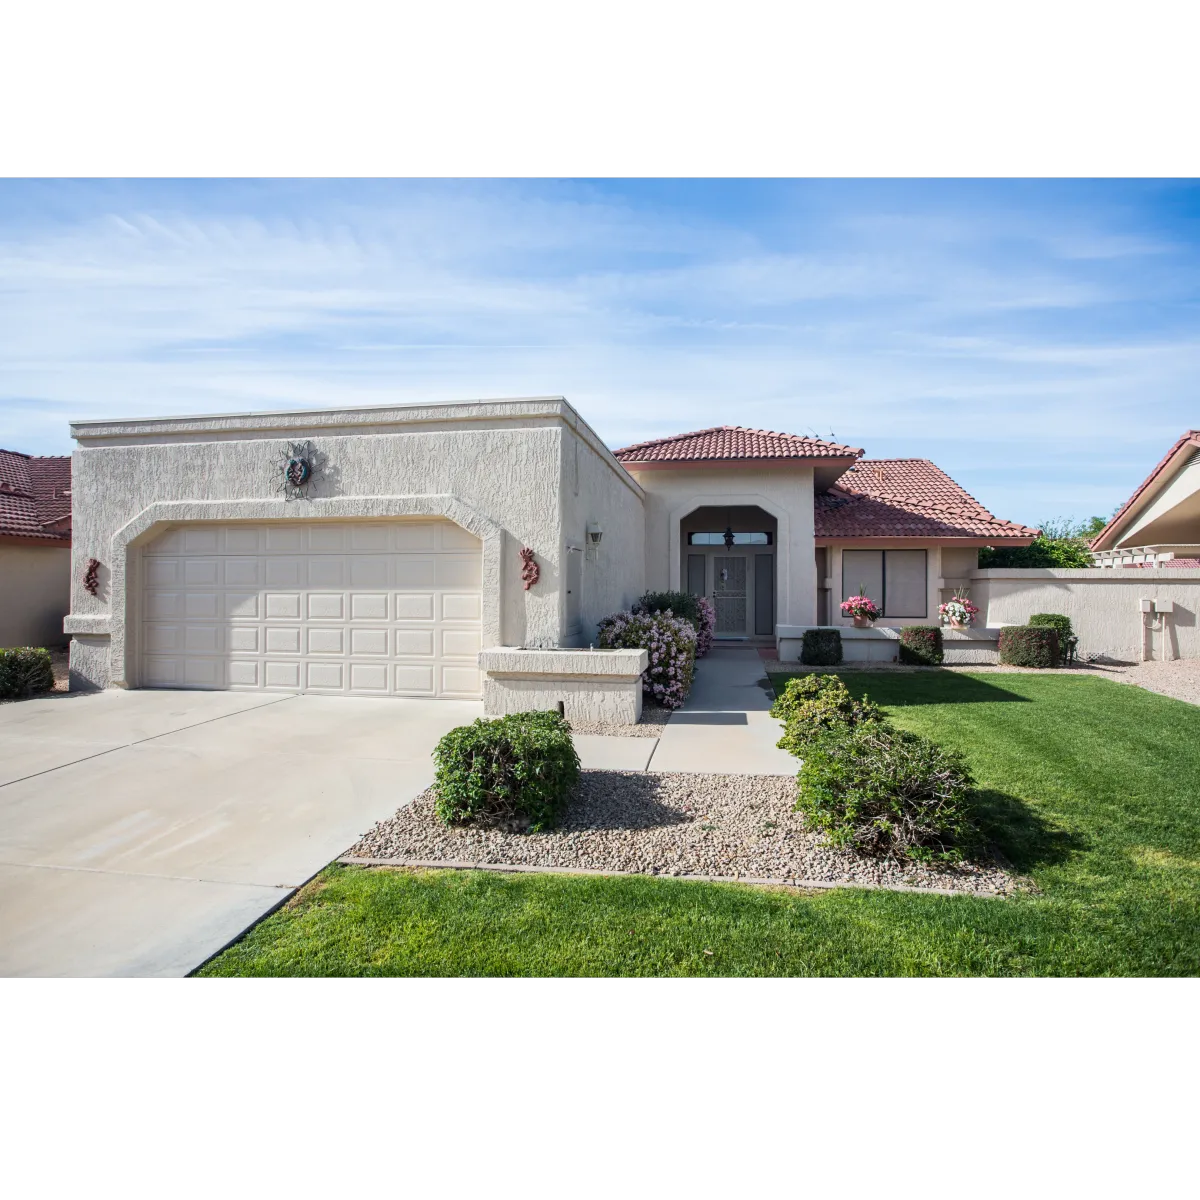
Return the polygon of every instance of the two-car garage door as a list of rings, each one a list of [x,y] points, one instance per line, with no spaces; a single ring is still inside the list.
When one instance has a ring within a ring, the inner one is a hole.
[[[283,691],[341,695],[478,697],[482,687],[476,658],[481,646],[481,542],[455,524],[442,520],[336,522],[208,523],[176,526],[142,549],[141,684],[150,687]]]

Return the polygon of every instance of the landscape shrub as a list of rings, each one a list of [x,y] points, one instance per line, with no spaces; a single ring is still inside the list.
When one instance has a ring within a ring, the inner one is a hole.
[[[715,639],[716,611],[711,601],[701,596],[698,600],[701,616],[701,623],[697,631],[697,657],[703,657],[711,648]]]
[[[1059,636],[1060,649],[1067,638],[1072,635],[1073,631],[1070,618],[1064,614],[1050,613],[1038,613],[1030,616],[1027,625],[1035,627],[1047,627],[1056,629]]]
[[[922,861],[958,861],[978,838],[972,815],[974,784],[964,759],[957,752],[945,750],[928,739],[875,722],[866,722],[841,735],[827,735],[811,745],[798,774],[799,793],[796,807],[812,825],[826,833],[832,843],[861,852]]]
[[[695,628],[687,619],[664,612],[623,612],[606,617],[599,623],[597,641],[600,648],[645,648],[649,655],[649,663],[643,675],[643,693],[661,706],[673,709],[681,705],[690,691],[693,678],[697,636]]]
[[[435,748],[435,810],[446,824],[483,823],[526,820],[532,833],[552,826],[579,780],[580,764],[567,721],[556,712],[523,712],[492,719],[479,718],[444,735]]]
[[[805,630],[803,634],[800,660],[804,665],[827,666],[841,664],[843,657],[841,632],[837,629],[816,628]]]
[[[1030,626],[1006,626],[1001,629],[998,641],[998,657],[1001,664],[1026,667],[1049,668],[1058,666],[1060,650],[1058,629],[1048,626]]]
[[[0,649],[0,699],[22,698],[37,692],[50,690],[54,684],[52,665],[49,651],[43,648],[23,647]]]
[[[937,665],[942,664],[944,657],[942,628],[935,626],[909,626],[901,628],[899,643],[899,662],[913,665]]]
[[[841,680],[836,675],[810,675],[791,679],[772,705],[771,714],[784,722],[784,732],[778,743],[778,747],[801,757],[815,740],[831,732],[846,731],[864,723],[885,721],[882,711],[865,697],[859,700],[853,698]]]
[[[716,615],[714,606],[707,598],[680,591],[646,592],[632,605],[632,612],[639,615],[647,613],[664,613],[687,619],[693,626],[697,634],[696,657],[703,657],[712,646],[715,633]]]

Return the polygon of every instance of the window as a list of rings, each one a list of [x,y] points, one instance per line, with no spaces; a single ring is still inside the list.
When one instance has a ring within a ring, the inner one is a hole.
[[[769,532],[738,532],[733,534],[734,545],[745,545],[768,546],[773,544],[773,534]],[[692,532],[687,535],[688,545],[705,546],[723,546],[725,537],[724,532]]]
[[[842,598],[863,593],[878,603],[885,618],[927,618],[927,552],[923,550],[844,550],[842,554]]]

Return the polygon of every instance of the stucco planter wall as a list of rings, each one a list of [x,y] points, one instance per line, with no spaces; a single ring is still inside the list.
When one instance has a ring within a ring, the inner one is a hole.
[[[478,660],[484,675],[483,696],[486,715],[502,715],[514,712],[555,710],[561,700],[568,720],[633,723],[640,719],[642,708],[642,674],[648,666],[648,652],[643,649],[592,650],[495,648],[483,651]]]
[[[842,636],[843,662],[893,662],[898,660],[900,628],[876,626],[871,628],[838,627]],[[944,663],[949,664],[984,664],[998,661],[997,644],[999,628],[978,627],[960,631],[943,628]],[[779,627],[779,652],[781,661],[799,661],[805,627]]]

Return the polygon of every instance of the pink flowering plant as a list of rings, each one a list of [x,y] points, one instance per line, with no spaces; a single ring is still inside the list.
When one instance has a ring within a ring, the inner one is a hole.
[[[696,657],[702,657],[708,653],[713,644],[715,636],[716,614],[714,605],[706,597],[698,597],[697,602],[700,613],[700,622],[697,633]]]
[[[966,594],[956,593],[951,600],[939,605],[939,613],[942,624],[960,624],[969,627],[980,610],[968,600]]]
[[[648,651],[649,663],[643,675],[643,694],[664,708],[677,709],[687,697],[693,680],[697,635],[692,622],[667,612],[650,613],[621,612],[605,618],[599,623],[597,641],[600,648],[642,648]]]
[[[873,621],[878,619],[882,613],[875,602],[865,595],[855,595],[841,602],[840,608],[843,614],[856,618],[860,618]]]

